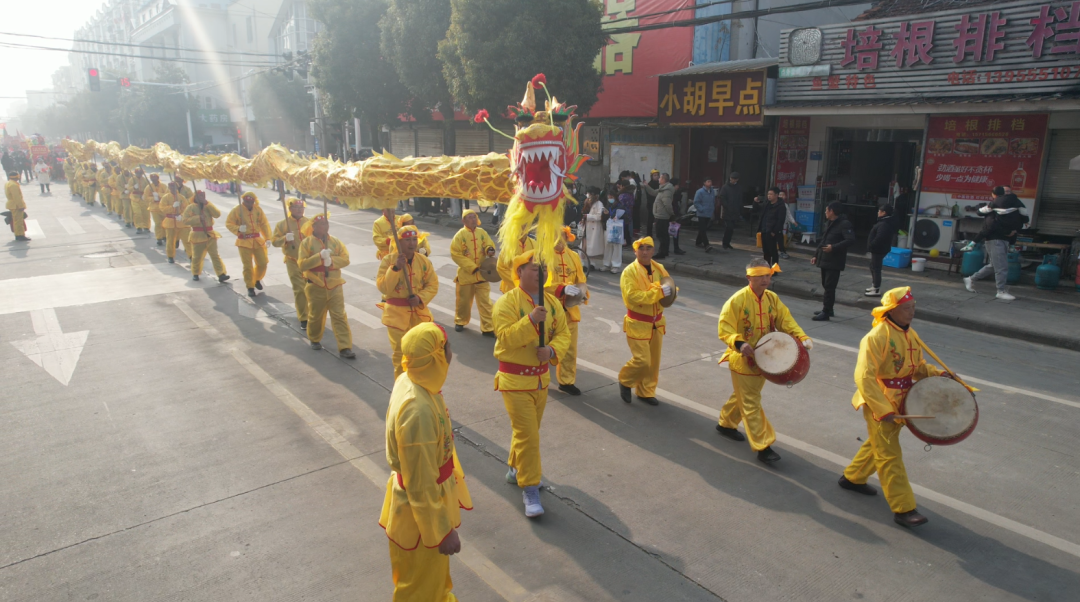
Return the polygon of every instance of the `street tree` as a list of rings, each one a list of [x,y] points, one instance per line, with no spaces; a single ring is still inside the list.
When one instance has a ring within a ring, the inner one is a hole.
[[[260,138],[266,142],[278,142],[292,148],[304,148],[304,133],[313,115],[314,105],[312,97],[307,91],[303,82],[297,79],[290,81],[283,75],[274,73],[263,73],[255,77],[249,90],[250,103],[256,122],[256,129]]]
[[[201,121],[195,117],[198,106],[194,96],[185,96],[183,85],[190,83],[186,72],[179,66],[169,63],[162,63],[157,66],[152,83],[171,84],[167,86],[147,85],[134,85],[120,97],[119,109],[120,119],[133,144],[150,145],[159,142],[164,142],[172,147],[189,151],[187,123],[188,111],[192,113],[191,126],[194,139],[201,139]]]

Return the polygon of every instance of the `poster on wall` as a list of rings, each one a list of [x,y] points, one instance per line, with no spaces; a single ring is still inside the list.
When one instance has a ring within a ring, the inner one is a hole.
[[[779,122],[775,164],[776,168],[775,177],[775,185],[787,194],[788,202],[792,202],[796,199],[798,187],[805,181],[808,154],[810,117],[782,117]]]
[[[924,163],[923,192],[949,193],[954,199],[985,201],[994,186],[1009,186],[1019,198],[1033,199],[1036,195],[1048,124],[1048,114],[964,115],[930,117]]]

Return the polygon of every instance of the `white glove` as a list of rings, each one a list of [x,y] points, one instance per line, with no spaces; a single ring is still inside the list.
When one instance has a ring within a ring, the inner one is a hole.
[[[175,208],[179,208],[181,205],[182,204],[178,201],[177,201],[173,203],[173,207]]]
[[[976,244],[975,242],[971,242],[965,246],[961,249],[961,252],[968,252],[974,250]]]
[[[332,259],[328,256],[327,256],[323,258],[323,265],[326,267],[331,267],[332,265]]]
[[[421,254],[425,256],[429,255],[428,254],[428,250],[425,248],[421,248],[417,251]]]
[[[241,233],[247,233],[247,226],[245,225],[241,225],[240,227],[239,225],[238,231]]]
[[[672,294],[672,290],[670,285],[662,285],[661,289],[664,295],[664,297],[668,297]]]
[[[811,339],[807,338],[802,341],[804,348],[808,351],[812,350],[813,346],[813,342]]]
[[[288,242],[293,242],[295,237],[293,233],[289,232],[285,234],[285,240]]]
[[[331,251],[328,249],[322,249],[320,252],[320,256],[322,257],[324,261],[331,258]]]
[[[158,193],[154,192],[156,193],[152,193],[155,201],[160,201],[160,197]]]
[[[564,288],[564,292],[566,296],[575,296],[581,293],[581,289],[573,285],[568,285]]]

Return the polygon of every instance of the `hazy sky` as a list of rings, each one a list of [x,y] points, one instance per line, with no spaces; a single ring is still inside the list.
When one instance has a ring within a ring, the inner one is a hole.
[[[92,0],[4,0],[0,13],[0,32],[40,35],[67,38],[72,38],[75,31],[83,25],[103,3]],[[0,47],[0,98],[0,117],[0,121],[11,119],[13,106],[20,104],[25,100],[5,98],[13,96],[24,97],[27,90],[52,89],[51,77],[56,68],[68,63],[68,54],[64,52]],[[71,43],[0,35],[0,42],[71,48]]]

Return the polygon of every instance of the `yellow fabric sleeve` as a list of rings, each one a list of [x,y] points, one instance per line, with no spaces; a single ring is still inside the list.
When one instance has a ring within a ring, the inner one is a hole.
[[[419,530],[422,544],[429,548],[437,547],[453,527],[442,496],[442,488],[437,484],[442,457],[437,419],[429,407],[414,402],[405,404],[398,416],[396,428],[396,437],[401,478],[413,517]]]
[[[240,214],[242,205],[236,205],[229,213],[226,219],[226,228],[232,233],[237,236],[241,233],[239,232],[240,220]]]
[[[794,337],[801,341],[809,338],[797,323],[793,317],[789,309],[783,303],[775,293],[768,292],[772,295],[777,308],[778,318],[775,325],[778,330]]]
[[[530,306],[521,307],[509,293],[503,297],[495,305],[493,319],[499,346],[511,350],[526,346],[537,341],[537,331],[529,316]]]
[[[889,333],[887,328],[875,328],[861,340],[854,377],[858,392],[862,399],[870,408],[876,420],[880,421],[885,416],[896,413],[896,410],[886,397],[878,378],[881,363],[887,359],[886,348],[888,343]]]
[[[621,275],[620,284],[624,301],[628,307],[632,305],[649,305],[657,303],[663,298],[663,293],[658,282],[653,281],[650,287],[645,290],[638,288],[637,270],[644,271],[644,267],[635,262],[628,269],[624,269]],[[644,277],[648,277],[647,272]]]

